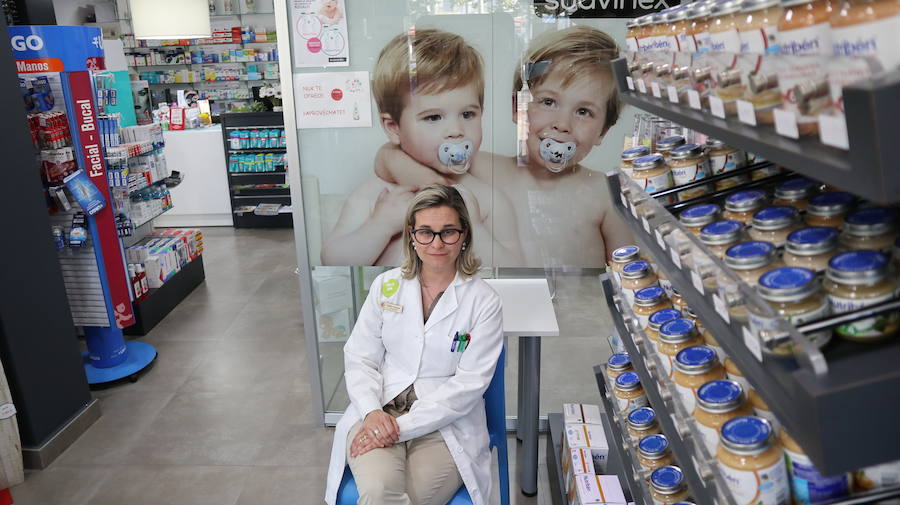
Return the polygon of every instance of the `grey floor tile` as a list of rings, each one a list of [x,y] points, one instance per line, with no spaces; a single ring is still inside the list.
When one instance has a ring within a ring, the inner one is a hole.
[[[222,338],[248,301],[218,301],[199,304],[182,304],[177,307],[148,334],[164,341],[218,340]]]
[[[321,470],[302,466],[282,467],[254,467],[250,472],[236,505],[262,505],[317,504],[324,503],[325,483],[324,475]]]
[[[199,392],[261,394],[296,391],[306,383],[305,393],[309,395],[308,377],[304,350],[299,346],[291,345],[285,336],[266,340],[259,340],[252,342],[224,343],[216,346],[207,353],[180,389],[185,392]]]
[[[250,468],[235,466],[151,466],[137,465],[131,466],[109,468],[110,476],[85,505],[157,505],[161,504],[184,505],[235,505],[250,473]]]
[[[94,393],[98,395],[107,394],[120,390],[135,391],[157,391],[176,392],[186,382],[203,360],[206,355],[213,347],[213,342],[203,341],[176,341],[166,340],[162,333],[153,333],[142,340],[155,346],[157,350],[157,359],[151,368],[139,378],[138,382],[131,384],[121,384],[113,389]]]
[[[110,477],[108,469],[97,467],[68,467],[56,465],[44,470],[26,472],[26,479],[24,483],[12,488],[11,493],[16,505],[85,505],[91,497]]]

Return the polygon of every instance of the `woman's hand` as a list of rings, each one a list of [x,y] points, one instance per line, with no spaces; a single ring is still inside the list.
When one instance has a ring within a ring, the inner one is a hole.
[[[371,412],[367,415],[352,442],[350,450],[351,457],[355,457],[365,453],[375,448],[382,448],[391,446],[399,440],[399,427],[396,421],[393,417],[381,410],[376,410]]]

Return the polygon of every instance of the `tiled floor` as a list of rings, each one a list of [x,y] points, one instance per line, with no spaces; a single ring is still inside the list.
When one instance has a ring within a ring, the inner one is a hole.
[[[310,407],[307,361],[291,230],[234,230],[230,228],[204,229],[206,281],[143,340],[158,347],[157,365],[137,382],[94,393],[102,402],[103,417],[45,471],[28,471],[25,483],[12,489],[16,505],[284,505],[321,503],[333,431],[314,422]],[[563,400],[596,402],[596,390],[589,366],[605,361],[609,351],[602,338],[606,335],[595,278],[573,278],[560,282],[559,307],[562,333],[579,336],[545,340],[543,346],[542,411],[558,411]],[[528,499],[516,491],[515,466],[511,468],[513,504],[550,504],[546,467],[541,463],[538,497]],[[515,343],[511,341],[509,378],[515,378]],[[516,461],[516,439],[510,438],[510,459]],[[508,380],[510,394],[515,394],[515,380]],[[599,315],[584,319],[587,312]]]

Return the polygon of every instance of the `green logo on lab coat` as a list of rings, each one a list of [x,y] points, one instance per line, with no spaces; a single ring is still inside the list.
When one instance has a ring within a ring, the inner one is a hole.
[[[399,288],[399,284],[398,280],[394,279],[386,280],[382,285],[381,289],[382,293],[385,297],[389,297],[395,294]]]

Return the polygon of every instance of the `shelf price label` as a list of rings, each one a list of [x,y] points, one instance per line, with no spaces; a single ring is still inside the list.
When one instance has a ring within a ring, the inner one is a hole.
[[[634,91],[635,89],[634,79],[630,76],[626,76],[626,83],[629,90]]]
[[[710,107],[712,115],[725,120],[725,115],[724,102],[720,98],[711,95],[709,98]]]
[[[632,203],[630,206],[629,205],[631,213],[636,220],[638,218],[636,208]]]
[[[651,84],[652,93],[654,97],[659,98],[662,96],[660,87],[658,83],[659,82],[653,81]]]
[[[678,95],[677,90],[674,86],[670,85],[667,88],[667,90],[668,98],[670,102],[676,104],[679,102],[678,99]]]
[[[773,110],[776,132],[780,135],[794,139],[799,139],[799,133],[796,115],[791,111],[790,111],[777,108]]]
[[[820,127],[820,138],[821,142],[827,145],[845,150],[849,150],[849,141],[845,117],[842,115],[831,116],[831,115],[822,114],[818,116]]]
[[[760,340],[753,335],[746,326],[742,326],[742,334],[744,343],[747,348],[759,362],[763,361],[761,346]]]
[[[649,224],[648,220],[644,217],[641,217],[642,224],[644,229],[648,234],[651,233]]]
[[[628,202],[626,197],[624,193],[620,193],[620,195],[623,206],[627,208],[628,206]]]
[[[662,250],[665,251],[666,249],[666,244],[659,230],[654,230],[654,234],[657,242]]]
[[[680,255],[678,252],[676,247],[673,247],[670,251],[670,255],[672,260],[676,267],[680,268],[681,270],[682,266]]]
[[[700,97],[699,93],[695,90],[692,89],[687,91],[688,99],[690,107],[696,110],[701,110],[701,104]]]
[[[741,122],[753,126],[757,126],[757,120],[754,106],[751,102],[744,100],[737,100],[738,117]]]
[[[730,315],[726,304],[723,298],[715,292],[712,296],[714,305],[714,308],[718,314],[722,317],[725,322],[730,324]]]
[[[702,296],[705,292],[701,276],[695,271],[693,269],[691,272],[691,280],[694,287]]]
[[[637,81],[638,89],[640,92],[646,94],[647,92],[646,85],[643,78],[639,78]]]

